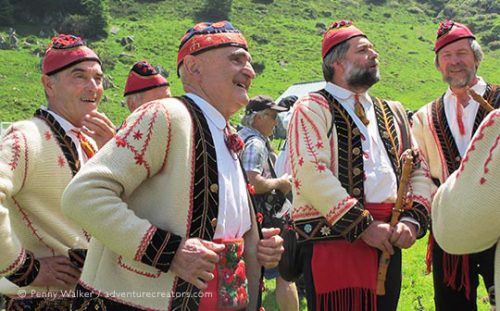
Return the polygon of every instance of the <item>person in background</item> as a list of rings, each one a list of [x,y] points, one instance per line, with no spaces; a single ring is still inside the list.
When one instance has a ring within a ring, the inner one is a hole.
[[[127,79],[124,91],[125,103],[131,113],[136,109],[145,103],[156,100],[171,97],[170,85],[166,78],[161,75],[153,66],[146,61],[140,61],[135,63],[131,69]]]
[[[64,212],[94,236],[77,289],[79,293],[72,307],[78,310],[220,310],[259,309],[260,302],[261,267],[270,268],[278,265],[283,249],[279,228],[259,229],[250,199],[249,188],[237,156],[245,143],[228,125],[229,118],[248,103],[248,91],[255,76],[247,43],[243,35],[227,21],[212,23],[198,23],[188,30],[181,40],[177,62],[179,75],[186,93],[184,96],[153,101],[136,109],[126,121],[124,127],[83,169],[66,189],[62,201]],[[151,293],[133,295],[128,293]]]
[[[378,54],[364,33],[348,21],[339,21],[331,24],[325,33],[322,44],[323,74],[327,85],[322,89],[298,100],[289,125],[288,135],[289,153],[293,178],[293,207],[292,218],[302,246],[304,279],[306,284],[306,294],[309,310],[397,310],[401,285],[401,250],[411,247],[417,239],[426,235],[431,194],[430,180],[427,176],[425,164],[417,155],[409,181],[410,186],[404,201],[412,204],[412,208],[403,211],[397,224],[393,227],[388,223],[397,197],[398,182],[401,172],[401,158],[404,151],[415,148],[405,110],[401,103],[382,100],[368,95],[368,90],[380,79]],[[385,282],[385,295],[376,295],[378,261],[382,251],[391,255]]]
[[[421,153],[429,165],[431,177],[438,188],[458,168],[473,135],[489,110],[483,107],[472,97],[471,91],[497,107],[500,103],[500,90],[497,85],[488,83],[476,74],[484,54],[469,27],[452,21],[443,21],[439,27],[434,47],[436,68],[441,74],[448,87],[445,93],[432,102],[419,109],[414,115],[412,129]],[[479,284],[479,274],[483,277],[487,290],[493,293],[493,273],[495,248],[493,247],[476,254],[453,255],[445,252],[430,234],[427,258],[428,271],[432,267],[435,307],[437,311],[450,310],[477,310],[477,288]]]
[[[291,175],[290,162],[288,156],[288,150],[286,137],[286,133],[288,129],[289,122],[293,112],[294,105],[298,99],[298,97],[294,95],[290,95],[281,99],[278,105],[287,108],[287,111],[280,113],[278,117],[281,120],[277,123],[282,124],[285,134],[285,141],[278,156],[276,160],[275,169],[278,176],[286,174]],[[290,200],[292,195],[291,191],[288,196]]]
[[[264,194],[269,194],[274,191],[279,191],[285,195],[291,191],[290,175],[277,175],[274,170],[274,164],[271,156],[272,152],[269,138],[272,134],[277,121],[278,113],[289,109],[275,104],[271,97],[259,95],[250,99],[241,122],[243,126],[239,133],[245,143],[245,147],[241,157],[243,167],[246,172],[250,183],[255,189],[255,198],[258,206],[265,208],[263,200],[265,200]],[[276,279],[276,299],[280,310],[298,310],[299,304],[295,283],[286,281],[280,276],[277,268],[265,270],[265,279]],[[263,213],[263,217],[266,217],[266,213]]]
[[[69,310],[71,298],[61,296],[61,290],[73,290],[80,275],[90,235],[62,213],[60,201],[65,187],[80,169],[115,133],[113,124],[104,114],[97,111],[103,93],[101,61],[95,52],[86,46],[81,38],[70,35],[61,34],[54,38],[43,56],[41,81],[47,98],[47,106],[36,110],[32,118],[14,123],[1,138],[0,145],[0,247],[2,251],[0,258],[0,292],[6,297],[6,310]],[[69,258],[68,250],[73,256]]]
[[[496,298],[494,293],[500,293],[500,211],[499,207],[500,197],[499,185],[500,175],[500,110],[496,109],[487,116],[479,127],[471,142],[459,167],[439,188],[433,200],[432,217],[432,226],[434,237],[441,247],[449,254],[478,254],[493,247],[495,251],[494,277],[495,291],[490,290],[490,303],[494,311]]]

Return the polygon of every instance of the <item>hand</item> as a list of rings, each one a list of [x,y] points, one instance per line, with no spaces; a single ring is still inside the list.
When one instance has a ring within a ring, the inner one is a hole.
[[[81,271],[73,265],[67,257],[63,256],[56,256],[54,257],[50,257],[36,258],[40,263],[40,270],[37,276],[30,286],[49,286],[72,287],[76,286],[81,273]]]
[[[384,252],[385,251],[389,252],[390,256],[394,254],[394,250],[392,245],[389,240],[391,235],[392,231],[390,224],[380,221],[373,221],[368,227],[361,235],[360,237],[364,242],[370,246],[378,249]]]
[[[192,238],[182,241],[172,261],[170,268],[171,271],[184,280],[192,284],[201,290],[207,289],[207,283],[213,279],[214,277],[213,271],[219,260],[218,252],[219,253],[224,250],[225,245],[199,239],[200,238]]]
[[[415,243],[417,234],[417,230],[416,226],[412,223],[402,221],[404,222],[398,222],[394,228],[392,233],[390,239],[391,244],[402,249],[406,249],[410,247]]]
[[[279,181],[277,189],[281,191],[284,194],[286,194],[291,191],[292,185],[290,178],[288,174],[286,174],[279,178],[278,179]]]
[[[109,120],[105,114],[96,111],[92,111],[91,113],[85,115],[84,119],[82,122],[82,132],[93,139],[96,142],[98,149],[101,149],[109,140],[115,136],[116,130],[114,124]]]
[[[263,228],[262,231],[263,239],[259,241],[257,249],[257,257],[260,264],[266,268],[273,268],[277,266],[281,258],[282,253],[284,252],[283,241],[282,237],[279,236],[280,230],[279,228]]]

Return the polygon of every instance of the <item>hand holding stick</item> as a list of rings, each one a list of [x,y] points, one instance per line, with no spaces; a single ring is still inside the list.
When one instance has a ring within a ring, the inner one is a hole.
[[[403,161],[403,165],[402,172],[400,180],[400,184],[398,190],[396,202],[392,212],[390,223],[391,227],[393,227],[398,223],[400,214],[403,210],[404,203],[410,177],[412,171],[413,163],[413,155],[411,149],[408,149],[402,153]],[[390,260],[391,255],[387,252],[384,251],[380,258],[377,279],[377,287],[376,291],[377,295],[385,295],[385,284],[386,276]]]

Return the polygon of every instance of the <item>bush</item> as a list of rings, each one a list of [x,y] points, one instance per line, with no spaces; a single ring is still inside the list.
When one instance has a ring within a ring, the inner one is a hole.
[[[9,0],[0,0],[0,26],[7,26],[12,25],[13,21],[14,6],[11,4]]]
[[[213,22],[223,20],[229,20],[230,13],[232,4],[232,0],[205,0],[203,6],[199,11],[195,13],[195,19],[198,21],[202,21]]]

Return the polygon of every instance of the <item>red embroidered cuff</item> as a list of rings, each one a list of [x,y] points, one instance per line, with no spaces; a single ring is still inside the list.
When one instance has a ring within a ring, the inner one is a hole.
[[[142,242],[147,243],[140,259],[142,263],[152,266],[164,272],[168,272],[169,269],[174,256],[180,244],[182,239],[181,237],[164,230],[157,228],[154,231],[148,230],[148,232],[155,232],[150,237],[146,233],[147,239]]]
[[[362,206],[358,201],[334,226],[334,230],[338,230],[341,235],[344,236],[347,241],[351,242],[355,241],[368,226],[373,222],[373,218],[371,214],[366,210]]]

